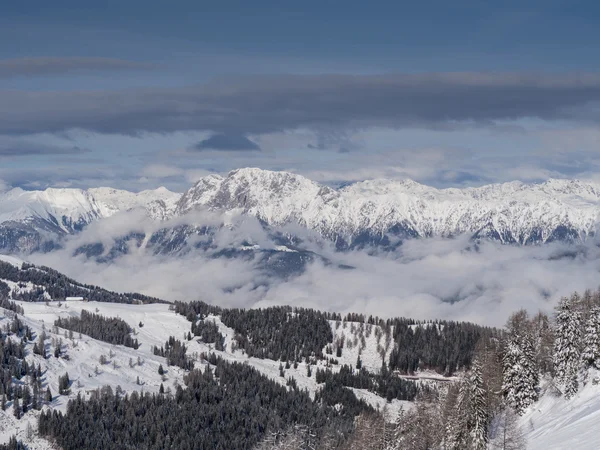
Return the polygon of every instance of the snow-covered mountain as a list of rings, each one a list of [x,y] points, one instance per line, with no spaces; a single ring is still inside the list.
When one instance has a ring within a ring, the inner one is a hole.
[[[157,189],[135,193],[109,188],[97,188],[85,190],[77,189],[58,189],[50,188],[43,191],[27,191],[17,188],[0,195],[0,250],[12,252],[28,252],[44,249],[45,242],[51,242],[63,235],[76,233],[92,222],[101,219],[109,217],[118,212],[140,208],[144,209],[149,217],[159,220],[171,215],[180,196],[162,187]]]
[[[257,218],[266,226],[273,227],[296,223],[336,242],[340,249],[369,243],[386,245],[409,237],[450,236],[467,233],[477,237],[488,237],[506,243],[530,244],[558,240],[582,240],[596,233],[600,209],[600,185],[591,182],[552,179],[540,184],[516,182],[461,189],[438,189],[407,180],[372,180],[359,182],[337,189],[317,183],[297,174],[247,168],[232,171],[225,176],[210,175],[201,179],[182,195],[163,189],[135,193],[107,188],[83,190],[75,189],[48,189],[44,191],[26,191],[15,189],[0,195],[0,248],[4,251],[30,251],[44,249],[44,233],[54,236],[76,233],[93,221],[108,217],[119,211],[144,208],[151,219],[160,220],[187,216],[196,209],[248,214]]]
[[[345,245],[360,243],[365,239],[383,241],[386,234],[402,237],[451,236],[464,233],[490,237],[509,243],[523,244],[568,238],[579,239],[595,234],[600,208],[600,185],[572,180],[550,180],[541,184],[529,184],[515,182],[462,189],[438,189],[407,180],[373,180],[355,183],[337,190],[317,183],[301,176],[284,172],[274,172],[251,168],[233,171],[224,177],[213,175],[201,179],[180,198],[174,214],[182,215],[200,206],[218,210],[237,210],[255,216],[268,225],[281,225],[295,221]]]

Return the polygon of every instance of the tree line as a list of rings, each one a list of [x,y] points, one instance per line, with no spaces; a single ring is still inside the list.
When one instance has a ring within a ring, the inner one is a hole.
[[[333,341],[333,335],[328,320],[337,315],[304,308],[293,308],[288,306],[253,309],[229,309],[217,307],[201,302],[193,302],[189,303],[175,302],[175,311],[183,315],[194,324],[211,314],[220,316],[221,322],[236,331],[235,340],[237,348],[243,349],[248,356],[286,361],[300,361],[307,358],[323,358],[322,351],[327,344]],[[196,330],[199,325],[194,325]]]
[[[0,278],[17,283],[32,283],[37,287],[29,291],[14,291],[12,295],[13,299],[30,302],[47,301],[46,293],[53,299],[61,300],[67,297],[83,297],[90,301],[121,303],[144,303],[168,303],[162,300],[137,293],[115,293],[94,285],[80,283],[66,276],[55,270],[45,266],[37,266],[24,262],[20,268],[0,260]]]
[[[138,340],[131,336],[132,330],[130,326],[122,319],[115,317],[110,318],[84,310],[82,310],[79,317],[58,318],[54,323],[55,326],[76,332],[85,334],[95,339],[100,340],[115,345],[122,345],[132,348],[137,349],[139,346]]]
[[[80,396],[69,402],[66,413],[48,410],[40,414],[38,431],[65,450],[104,449],[155,449],[176,448],[181,450],[202,449],[252,449],[269,435],[296,425],[306,426],[315,442],[336,442],[336,448],[344,448],[344,443],[354,426],[355,417],[366,411],[374,411],[367,404],[357,399],[351,391],[343,388],[343,393],[330,394],[329,388],[314,402],[306,391],[282,386],[266,377],[250,366],[238,363],[229,363],[218,357],[215,365],[193,370],[185,377],[186,390],[179,386],[173,394],[140,394],[134,391],[130,394],[114,393],[108,386],[94,393],[87,402]]]

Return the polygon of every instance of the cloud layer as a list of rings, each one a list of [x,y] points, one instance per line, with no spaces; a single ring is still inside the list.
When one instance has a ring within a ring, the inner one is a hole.
[[[185,130],[208,130],[227,135],[261,134],[303,128],[366,128],[373,127],[406,128],[413,127],[450,128],[475,124],[487,125],[500,121],[534,118],[545,120],[574,120],[595,123],[600,119],[594,107],[600,99],[600,74],[574,74],[558,75],[503,73],[426,73],[387,75],[260,76],[221,79],[204,85],[175,88],[124,89],[117,91],[84,91],[62,92],[0,91],[3,101],[0,108],[0,134],[56,133],[74,129],[81,129],[102,133],[136,134],[142,132],[171,132]]]
[[[387,317],[402,316],[424,319],[436,318],[471,321],[501,327],[510,313],[523,307],[533,312],[541,309],[550,313],[557,299],[574,291],[597,287],[600,264],[600,250],[593,241],[582,245],[552,244],[541,246],[518,247],[486,242],[476,246],[465,236],[454,239],[427,239],[407,241],[400,249],[392,253],[359,251],[340,253],[306,235],[305,245],[324,256],[331,264],[325,265],[317,259],[303,274],[285,281],[273,277],[262,270],[258,260],[217,258],[200,250],[178,256],[156,256],[143,249],[134,249],[130,254],[119,257],[110,264],[99,264],[82,256],[71,257],[74,248],[87,242],[102,242],[109,248],[114,237],[126,235],[129,231],[152,232],[159,225],[145,221],[139,214],[130,213],[95,224],[74,239],[65,250],[32,257],[33,262],[49,265],[79,280],[104,286],[117,291],[136,291],[168,299],[189,301],[200,299],[223,306],[250,307],[286,304],[311,307],[344,313],[359,312]],[[200,214],[194,217],[194,223],[221,226],[226,222],[232,224],[217,233],[214,242],[220,250],[234,248],[251,241],[266,249],[274,246],[262,227],[252,218]],[[303,236],[301,228],[289,228],[286,232]],[[351,266],[355,269],[343,269],[339,266]]]

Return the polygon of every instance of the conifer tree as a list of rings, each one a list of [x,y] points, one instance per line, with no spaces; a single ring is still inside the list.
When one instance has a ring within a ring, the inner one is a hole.
[[[566,398],[570,398],[577,392],[578,386],[578,374],[581,358],[581,353],[580,349],[581,343],[581,317],[579,312],[575,308],[575,303],[574,299],[562,298],[557,307],[556,322],[556,334],[554,350],[554,363],[557,383],[563,388],[563,392]]]
[[[478,360],[474,360],[469,380],[470,394],[470,411],[472,426],[471,436],[474,450],[485,450],[487,446],[488,436],[488,424],[489,420],[486,402],[486,394],[482,374],[482,367]]]
[[[581,357],[584,368],[596,368],[600,369],[600,309],[597,307],[593,309],[586,323],[583,340],[583,348]]]
[[[520,414],[530,405],[537,400],[537,389],[539,378],[535,364],[535,358],[530,341],[527,337],[522,337],[512,335],[509,339],[503,361],[503,380],[502,389],[506,401],[516,412]]]
[[[13,413],[15,417],[15,418],[20,419],[22,414],[22,410],[20,405],[19,398],[17,397],[15,397],[13,404]]]

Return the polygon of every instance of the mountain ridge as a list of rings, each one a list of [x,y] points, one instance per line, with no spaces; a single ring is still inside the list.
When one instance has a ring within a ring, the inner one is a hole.
[[[333,241],[342,249],[366,243],[379,244],[415,237],[452,237],[463,233],[521,245],[559,240],[582,240],[595,235],[600,216],[600,184],[578,180],[550,179],[541,183],[525,183],[518,181],[474,187],[437,189],[411,180],[378,179],[361,181],[336,189],[291,172],[271,171],[255,168],[236,169],[223,176],[212,174],[202,178],[181,195],[163,188],[136,193],[111,188],[69,189],[50,188],[43,191],[27,191],[17,188],[0,195],[0,249],[12,252],[28,252],[38,250],[45,234],[60,236],[77,233],[91,223],[111,216],[119,212],[140,208],[153,220],[160,221],[185,216],[197,209],[206,209],[218,212],[240,213],[256,217],[266,226],[275,227],[296,223]]]

